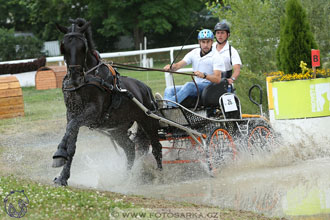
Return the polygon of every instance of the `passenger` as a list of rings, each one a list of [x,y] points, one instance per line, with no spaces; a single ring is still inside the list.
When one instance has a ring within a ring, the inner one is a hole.
[[[221,74],[225,69],[223,60],[220,56],[212,47],[214,36],[213,32],[208,29],[204,29],[199,32],[198,36],[198,40],[200,47],[193,50],[186,54],[184,58],[180,61],[172,65],[172,68],[169,64],[164,67],[164,70],[169,71],[176,71],[181,68],[187,65],[192,64],[193,72],[194,70],[195,79],[200,95],[204,88],[212,82],[215,83],[219,83],[221,80]],[[175,86],[176,92],[176,96],[175,95],[174,87],[172,86],[165,89],[164,95],[164,99],[176,102],[176,98],[177,96],[177,102],[180,103],[184,100],[189,96],[197,97],[197,89],[195,83],[191,81],[186,83],[183,85]],[[154,97],[157,99],[162,99],[161,95],[157,92]],[[169,101],[167,104],[169,106],[177,106]]]
[[[216,40],[217,41],[213,45],[214,50],[218,51],[218,53],[224,57],[225,71],[222,76],[223,78],[227,78],[228,82],[230,86],[228,88],[228,92],[233,92],[233,84],[234,82],[238,77],[240,73],[240,69],[242,64],[241,61],[240,57],[236,49],[229,44],[228,39],[230,35],[230,28],[228,23],[224,20],[215,25],[214,29]],[[234,69],[234,72],[231,70]]]

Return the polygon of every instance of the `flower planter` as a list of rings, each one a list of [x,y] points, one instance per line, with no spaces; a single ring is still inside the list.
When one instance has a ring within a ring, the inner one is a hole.
[[[286,81],[270,82],[271,77],[267,77],[267,84],[268,100],[270,115],[273,115],[274,119],[287,119],[310,118],[317,117],[330,116],[330,78],[322,78],[303,80]]]

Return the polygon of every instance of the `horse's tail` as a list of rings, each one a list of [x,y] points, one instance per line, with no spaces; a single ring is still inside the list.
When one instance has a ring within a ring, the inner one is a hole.
[[[150,100],[153,107],[153,109],[149,109],[154,111],[158,109],[158,105],[154,98],[152,94],[152,91],[150,87],[148,86],[147,85],[147,90],[149,98],[149,100]]]

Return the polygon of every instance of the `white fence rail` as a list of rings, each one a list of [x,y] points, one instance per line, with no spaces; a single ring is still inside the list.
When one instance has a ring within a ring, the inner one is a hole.
[[[143,55],[145,60],[147,54],[157,53],[162,52],[169,52],[170,58],[170,62],[172,63],[174,59],[174,51],[180,50],[183,49],[183,50],[190,49],[198,48],[200,44],[195,44],[191,45],[179,46],[162,48],[148,49],[143,50],[127,51],[122,52],[102,53],[100,54],[101,58],[105,59],[108,58],[119,57],[132,56],[139,55]],[[20,82],[22,87],[23,86],[33,86],[34,84],[34,75],[30,72],[27,77],[28,78],[24,77],[24,82]],[[63,56],[58,56],[54,57],[48,57],[46,58],[46,62],[59,62],[59,66],[64,61]],[[23,60],[19,60],[9,61],[0,62],[0,64],[13,64],[18,63],[31,62],[35,60],[36,59],[27,59]],[[166,86],[172,86],[172,75],[168,73],[165,73]],[[192,68],[184,68],[178,71],[182,72],[192,72]],[[21,74],[17,74],[17,76],[19,75]]]
[[[182,48],[182,46],[176,46],[174,47],[159,48],[142,50],[128,51],[122,52],[102,53],[100,54],[102,59],[103,58],[121,57],[128,56],[141,55],[154,53],[165,52],[170,52],[170,58],[171,62],[173,61],[174,57],[174,51],[179,50]],[[0,64],[10,64],[26,62],[30,62],[36,59],[26,59],[24,60],[20,60],[8,61],[0,62]],[[48,62],[62,62],[64,61],[63,56],[57,56],[55,57],[47,57],[46,60]],[[191,45],[187,45],[183,46],[184,51],[186,49],[193,49],[199,47],[199,44],[195,44]]]

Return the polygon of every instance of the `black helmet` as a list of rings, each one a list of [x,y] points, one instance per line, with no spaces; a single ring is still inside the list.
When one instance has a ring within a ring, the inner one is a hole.
[[[214,31],[221,30],[228,31],[226,32],[230,33],[230,28],[228,24],[224,21],[217,23],[214,28]]]

